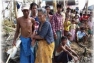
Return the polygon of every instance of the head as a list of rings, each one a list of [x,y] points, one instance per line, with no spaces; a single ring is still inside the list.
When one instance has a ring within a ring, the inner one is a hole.
[[[67,16],[65,19],[65,21],[69,21],[69,17]]]
[[[72,19],[72,23],[75,24],[75,19]]]
[[[76,13],[77,14],[78,14],[77,10]]]
[[[63,46],[64,45],[67,43],[67,37],[63,36],[62,36],[61,40]]]
[[[93,16],[93,12],[91,10],[90,15],[91,16]]]
[[[46,21],[46,15],[47,13],[45,9],[41,8],[39,8],[38,11],[38,17],[40,22],[42,22]]]
[[[75,15],[75,19],[78,19],[80,17],[77,15]]]
[[[62,5],[61,4],[57,4],[57,12],[60,13],[62,12]]]
[[[50,6],[46,5],[48,6],[45,6],[45,8],[48,14],[50,13]]]
[[[88,15],[87,14],[86,10],[84,15]]]
[[[71,9],[68,7],[67,10],[67,12],[70,12]]]
[[[80,28],[81,32],[84,32],[86,30],[84,29],[86,28],[82,27]]]
[[[30,9],[29,11],[29,5],[25,4],[23,4],[22,7],[23,16],[26,18],[28,18],[29,14]]]
[[[30,9],[32,13],[36,14],[37,12],[37,7],[38,7],[36,3],[31,3],[30,5]]]
[[[84,14],[80,13],[80,17],[81,16]]]
[[[67,35],[68,40],[71,40],[72,36],[71,32],[70,34],[69,32]]]

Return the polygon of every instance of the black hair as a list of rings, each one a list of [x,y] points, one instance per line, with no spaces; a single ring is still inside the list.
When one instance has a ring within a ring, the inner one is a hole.
[[[83,27],[81,27],[80,30],[85,30],[85,28]]]
[[[80,16],[82,16],[82,13],[80,11]]]
[[[57,8],[62,8],[62,5],[61,4],[57,4]]]
[[[30,8],[31,10],[33,6],[37,6],[38,8],[38,5],[37,4],[33,2],[33,3],[30,4]]]
[[[47,4],[45,7],[46,10],[46,8],[50,8],[49,4],[48,6]]]
[[[68,38],[68,36],[72,36],[71,32],[70,34],[69,32],[67,35]]]
[[[78,11],[76,11],[76,14],[78,14]]]
[[[75,19],[73,17],[72,22],[75,22]]]
[[[64,11],[64,9],[61,10]]]
[[[66,36],[62,36],[61,38],[61,42],[63,40],[67,40],[67,37]]]
[[[49,14],[52,15],[54,14],[54,11],[52,10],[50,10]]]
[[[67,11],[71,10],[68,6]]]

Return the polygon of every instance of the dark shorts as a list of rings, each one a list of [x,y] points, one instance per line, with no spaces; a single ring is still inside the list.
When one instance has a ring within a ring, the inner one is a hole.
[[[67,62],[72,60],[72,57],[67,54],[66,52],[62,52],[60,55],[55,57],[55,61],[58,62],[67,63]]]

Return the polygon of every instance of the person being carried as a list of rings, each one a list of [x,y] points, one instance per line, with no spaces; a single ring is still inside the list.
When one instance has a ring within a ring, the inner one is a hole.
[[[33,18],[29,17],[29,5],[27,4],[23,4],[22,7],[23,16],[18,18],[17,21],[17,26],[16,30],[13,41],[13,46],[17,45],[16,44],[16,41],[20,33],[20,38],[21,42],[20,47],[20,63],[34,63],[34,56],[31,50],[31,44],[32,40],[31,36],[33,33],[34,28],[35,24],[35,20]]]
[[[73,58],[75,62],[76,63],[79,58],[79,57],[76,53],[76,52],[71,49],[71,48],[66,45],[67,43],[67,37],[63,36],[61,39],[61,43],[57,49],[56,51],[55,58],[56,62],[61,63],[67,63],[67,62],[72,60]],[[77,58],[78,59],[75,58],[76,56]]]

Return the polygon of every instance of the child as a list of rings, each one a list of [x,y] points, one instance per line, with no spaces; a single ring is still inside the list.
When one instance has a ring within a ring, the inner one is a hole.
[[[79,28],[79,27],[76,23],[75,25],[75,20],[72,20],[72,23],[70,27],[70,32],[72,33],[72,37],[71,40],[73,41],[75,38],[75,33],[77,28]]]
[[[93,26],[92,17],[90,17],[88,21],[89,28],[88,33],[88,35],[89,33],[91,38],[92,36],[93,30]]]
[[[78,25],[80,23],[79,18],[79,16],[77,15],[73,18],[75,18],[75,21]]]
[[[61,38],[61,43],[60,46],[57,48],[55,55],[56,56],[55,58],[57,63],[58,62],[58,63],[67,63],[68,61],[71,61],[73,59],[75,60],[75,63],[76,63],[77,59],[74,58],[74,55],[77,56],[78,59],[80,58],[79,57],[73,50],[66,45],[67,44],[67,37],[64,36]],[[72,53],[74,53],[72,54]],[[73,54],[75,54],[73,55]]]
[[[67,35],[70,30],[71,21],[70,23],[68,16],[66,19],[65,17],[64,28],[64,36],[68,36]]]
[[[80,31],[77,32],[77,42],[81,40],[84,42],[87,40],[87,35],[85,31],[85,29],[86,28],[82,27],[81,26]]]
[[[69,32],[67,36],[68,40],[67,38],[67,47],[68,45],[71,49],[70,43],[71,45],[71,40],[72,34]]]
[[[39,22],[36,21],[35,24],[36,25],[32,27],[33,31],[32,29],[33,34],[31,36],[32,42],[31,43],[31,49],[34,54],[34,47],[36,47],[36,43],[34,42],[36,42],[34,38],[32,38],[32,36],[36,35],[37,33],[38,28],[39,26]]]
[[[39,22],[36,21],[35,24],[36,25],[32,27],[33,31],[32,29],[33,35],[32,33],[31,38],[32,40],[31,45],[34,46],[35,44],[35,39],[32,38],[32,36],[36,35],[37,33],[37,31],[39,27]]]

